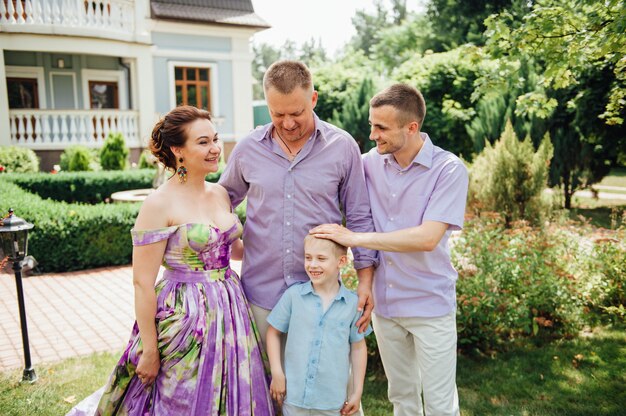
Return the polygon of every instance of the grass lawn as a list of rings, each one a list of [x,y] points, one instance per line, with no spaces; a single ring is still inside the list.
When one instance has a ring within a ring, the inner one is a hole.
[[[623,415],[626,407],[626,331],[622,328],[603,328],[575,339],[556,342],[542,347],[526,346],[492,357],[459,357],[457,379],[463,416],[493,415],[522,416],[592,415],[596,416]],[[104,383],[117,358],[115,354],[97,354],[36,368],[40,380],[33,385],[19,384],[21,370],[0,374],[0,414],[4,416],[33,415],[52,416],[62,415],[72,407],[72,399],[79,401]],[[366,416],[387,416],[392,414],[392,409],[386,398],[386,380],[378,364],[372,363],[368,372],[363,400]]]
[[[626,187],[626,168],[613,168],[609,174],[598,184],[602,185],[611,186]]]

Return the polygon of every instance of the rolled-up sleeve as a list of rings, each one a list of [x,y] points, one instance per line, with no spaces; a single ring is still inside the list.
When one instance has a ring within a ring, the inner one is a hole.
[[[356,232],[374,232],[374,227],[367,190],[362,160],[357,142],[353,141],[348,143],[348,149],[345,160],[345,176],[339,190],[340,200],[343,206],[346,219],[346,225],[349,230]],[[373,250],[356,247],[352,249],[354,256],[354,266],[356,270],[378,265],[378,259],[377,252]]]
[[[235,146],[224,171],[221,176],[218,183],[226,189],[229,195],[233,207],[238,206],[244,199],[249,189],[249,185],[245,180],[239,159],[240,150],[244,143],[240,143]]]

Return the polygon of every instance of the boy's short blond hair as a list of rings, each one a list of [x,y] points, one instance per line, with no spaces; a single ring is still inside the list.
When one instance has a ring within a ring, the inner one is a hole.
[[[307,245],[313,242],[324,242],[330,247],[332,247],[334,253],[336,254],[337,258],[347,255],[347,247],[343,246],[344,245],[339,244],[332,240],[320,238],[318,238],[311,234],[307,234],[304,239],[304,244],[305,250]]]

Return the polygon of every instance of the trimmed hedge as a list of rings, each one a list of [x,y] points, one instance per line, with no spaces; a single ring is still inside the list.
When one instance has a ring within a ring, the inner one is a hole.
[[[132,243],[129,230],[133,227],[140,205],[136,204],[100,204],[96,205],[74,204],[43,199],[22,189],[14,183],[0,180],[0,212],[7,212],[9,208],[13,208],[17,216],[21,217],[35,225],[29,234],[29,253],[36,258],[42,271],[49,272],[58,272],[114,265],[130,264],[132,252]]]
[[[94,204],[105,201],[112,193],[125,190],[151,188],[155,173],[154,169],[141,169],[139,170],[117,171],[81,172],[61,172],[57,174],[40,173],[20,174],[5,174],[2,178],[14,183],[22,188],[38,195],[43,198],[50,198],[56,201],[62,201],[70,203],[79,202]]]
[[[141,204],[137,203],[125,203],[88,205],[84,202],[101,202],[112,193],[123,190],[151,187],[155,169],[127,171],[78,172],[53,174],[5,174],[0,182],[0,214],[13,207],[15,214],[36,225],[29,235],[29,253],[37,259],[41,272],[59,272],[130,263],[132,255],[132,244],[129,231],[133,226]],[[241,204],[235,211],[243,223],[245,219],[245,204]],[[215,182],[220,178],[221,170],[208,176],[207,180]]]

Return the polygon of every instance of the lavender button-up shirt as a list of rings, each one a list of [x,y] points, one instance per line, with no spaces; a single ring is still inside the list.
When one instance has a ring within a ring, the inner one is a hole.
[[[456,285],[457,273],[451,263],[448,242],[451,231],[462,229],[468,186],[468,172],[462,161],[451,153],[433,145],[427,134],[421,133],[425,143],[412,163],[404,169],[399,166],[392,155],[380,155],[375,148],[363,157],[364,167],[376,232],[389,232],[421,225],[425,221],[436,221],[449,224],[448,229],[433,252],[379,252],[380,264],[375,272],[374,287],[375,312],[384,317],[434,317],[447,315],[456,308]]]
[[[309,281],[304,269],[303,239],[314,226],[325,223],[342,223],[340,204],[345,213],[348,228],[355,231],[369,232],[374,230],[360,152],[357,144],[350,135],[315,116],[315,131],[293,161],[289,161],[284,152],[271,138],[271,124],[259,127],[235,146],[219,182],[227,189],[233,206],[237,206],[247,195],[247,219],[243,230],[244,254],[241,276],[244,290],[250,303],[266,309],[272,309],[284,291],[295,282]],[[357,269],[365,268],[376,264],[377,259],[375,250],[354,249],[354,264]]]

